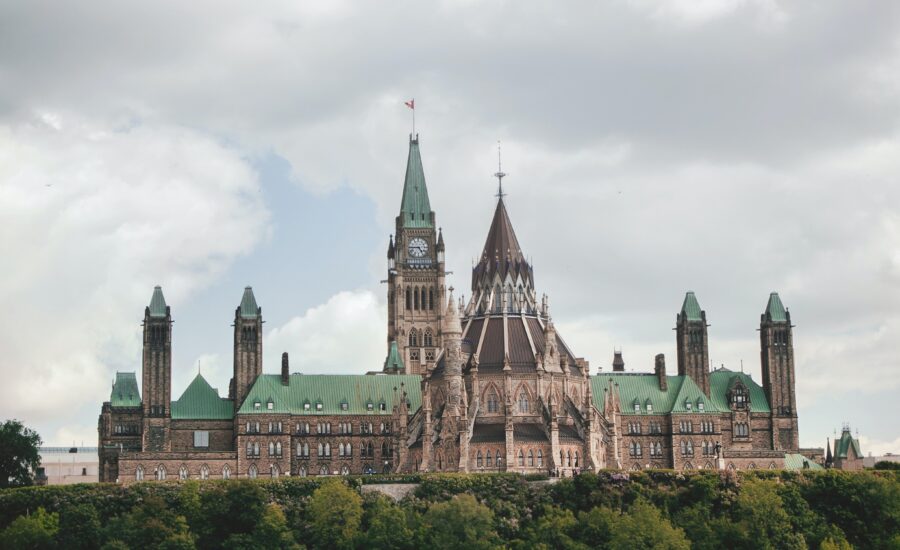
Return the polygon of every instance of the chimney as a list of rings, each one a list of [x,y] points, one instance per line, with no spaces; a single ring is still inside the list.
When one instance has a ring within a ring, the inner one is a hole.
[[[665,364],[665,359],[664,354],[657,354],[655,357],[655,373],[658,379],[658,383],[661,391],[667,391],[667,382]]]
[[[625,366],[621,351],[614,351],[614,359],[612,364],[613,372],[625,372]]]
[[[284,352],[282,355],[281,378],[281,383],[285,386],[289,385],[289,362],[288,353]]]

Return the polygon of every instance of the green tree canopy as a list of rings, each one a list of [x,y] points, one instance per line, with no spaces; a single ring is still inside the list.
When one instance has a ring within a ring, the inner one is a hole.
[[[60,511],[58,541],[61,547],[72,550],[92,550],[100,546],[101,523],[97,512],[92,506],[85,504],[76,504],[64,508]]]
[[[10,524],[4,531],[0,532],[0,548],[39,550],[49,550],[55,548],[55,540],[59,527],[58,513],[47,513],[43,508],[39,507],[34,514],[19,517]]]
[[[471,494],[458,494],[448,501],[432,504],[424,515],[419,531],[422,546],[430,548],[477,550],[499,547],[499,538],[493,526],[494,516],[492,511],[486,506],[480,503]]]
[[[356,491],[348,487],[341,479],[330,479],[314,491],[308,505],[308,513],[312,538],[316,548],[332,548],[343,549],[352,548],[358,535],[363,514],[362,499]]]
[[[42,442],[41,437],[34,431],[26,427],[17,420],[9,420],[0,424],[0,488],[29,485],[33,484],[33,476],[40,464],[39,449]]]

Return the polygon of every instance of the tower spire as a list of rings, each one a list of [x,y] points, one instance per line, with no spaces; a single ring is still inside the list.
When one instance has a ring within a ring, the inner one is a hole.
[[[507,175],[502,170],[501,142],[498,139],[498,171],[494,175],[498,180],[498,192],[496,196],[501,200],[505,196],[503,192],[502,185],[502,179]]]

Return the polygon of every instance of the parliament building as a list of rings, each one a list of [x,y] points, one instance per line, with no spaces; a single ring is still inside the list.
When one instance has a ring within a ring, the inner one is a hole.
[[[381,372],[355,375],[292,373],[286,352],[279,373],[263,373],[263,313],[250,287],[245,288],[234,316],[233,376],[224,397],[198,374],[177,399],[172,399],[172,311],[158,286],[144,311],[140,388],[136,372],[117,372],[109,400],[102,405],[98,426],[101,481],[128,483],[147,480],[208,479],[365,474],[421,471],[550,473],[562,476],[597,469],[781,469],[800,462],[791,316],[776,292],[768,297],[759,325],[762,380],[723,368],[710,370],[707,316],[693,292],[687,292],[675,320],[677,375],[668,375],[664,355],[656,355],[654,372],[626,372],[621,354],[615,352],[611,367],[591,372],[589,362],[575,354],[555,327],[547,297],[536,292],[534,271],[517,238],[501,191],[478,262],[472,267],[470,299],[457,299],[446,285],[445,242],[430,204],[417,136],[411,139],[400,209],[387,250],[387,352]],[[362,366],[373,358],[359,358]]]

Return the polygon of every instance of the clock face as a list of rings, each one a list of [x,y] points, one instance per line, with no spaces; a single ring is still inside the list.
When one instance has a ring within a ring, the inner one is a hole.
[[[416,237],[409,241],[408,250],[410,255],[414,257],[419,258],[423,257],[426,253],[428,249],[428,244],[424,239]]]

